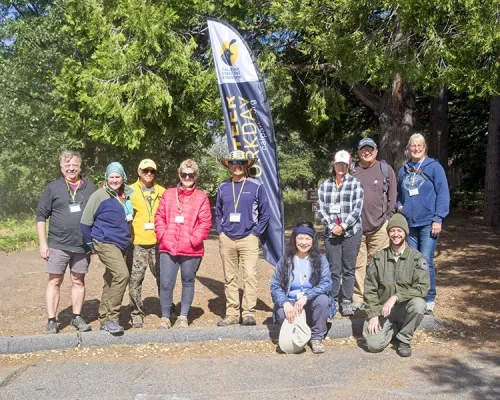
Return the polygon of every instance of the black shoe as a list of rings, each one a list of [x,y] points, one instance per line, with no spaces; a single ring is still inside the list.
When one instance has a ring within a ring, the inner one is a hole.
[[[243,318],[242,324],[240,325],[247,326],[255,326],[256,324],[256,322],[255,318],[251,316],[246,316],[248,317]]]
[[[398,343],[396,351],[399,356],[404,357],[410,357],[412,354],[411,345],[400,341],[398,341]]]

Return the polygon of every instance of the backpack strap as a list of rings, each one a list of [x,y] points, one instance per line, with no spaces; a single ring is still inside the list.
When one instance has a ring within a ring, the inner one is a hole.
[[[389,189],[390,183],[388,165],[386,161],[381,159],[380,164],[381,170],[384,178],[383,179],[383,214],[384,216],[387,211],[388,203],[390,199],[389,198]]]

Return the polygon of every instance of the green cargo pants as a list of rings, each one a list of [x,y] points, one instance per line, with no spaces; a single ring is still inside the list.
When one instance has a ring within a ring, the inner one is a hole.
[[[394,306],[390,314],[387,318],[380,317],[380,323],[382,327],[381,331],[375,334],[368,334],[368,321],[365,321],[363,329],[363,336],[367,342],[368,351],[376,353],[384,350],[389,344],[395,335],[399,341],[409,344],[411,341],[414,333],[423,319],[426,307],[426,303],[424,298],[416,297],[406,302],[398,303]]]
[[[129,279],[129,272],[125,260],[125,256],[121,250],[114,245],[102,243],[93,239],[94,248],[105,268],[103,276],[104,283],[99,310],[99,322],[103,325],[107,321],[111,321],[118,322],[120,309]]]

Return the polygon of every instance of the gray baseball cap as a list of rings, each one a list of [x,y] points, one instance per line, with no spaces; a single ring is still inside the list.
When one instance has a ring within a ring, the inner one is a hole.
[[[373,139],[369,138],[364,138],[362,139],[361,139],[358,145],[358,150],[365,146],[369,146],[375,149],[377,148],[377,145]]]

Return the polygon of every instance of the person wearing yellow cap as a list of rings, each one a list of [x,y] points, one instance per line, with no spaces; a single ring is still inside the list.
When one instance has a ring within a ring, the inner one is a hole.
[[[132,231],[133,241],[127,255],[127,263],[130,273],[129,291],[131,312],[132,325],[135,329],[142,327],[145,314],[143,307],[142,294],[142,286],[148,266],[156,280],[158,289],[160,276],[159,261],[159,252],[154,227],[154,216],[164,192],[165,188],[157,184],[156,179],[157,165],[152,159],[145,159],[140,162],[137,172],[138,180],[131,186],[135,191],[131,198],[135,216],[132,222]]]

